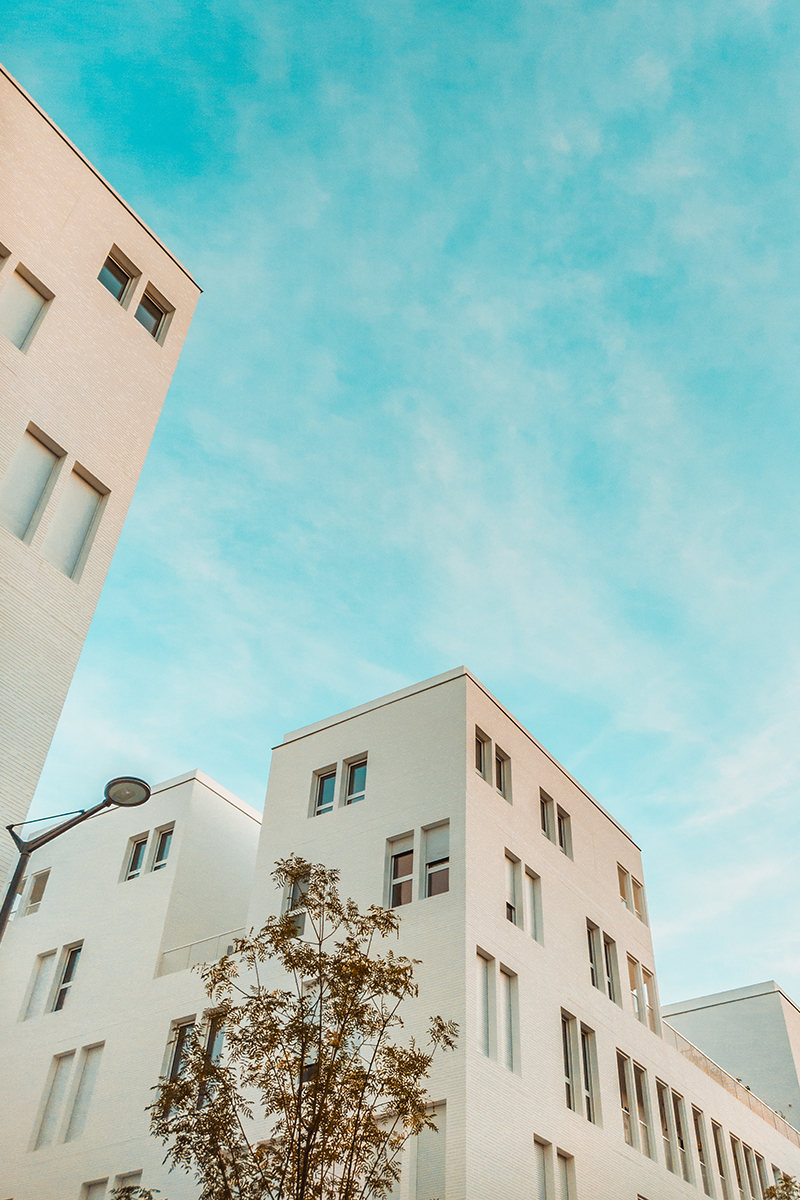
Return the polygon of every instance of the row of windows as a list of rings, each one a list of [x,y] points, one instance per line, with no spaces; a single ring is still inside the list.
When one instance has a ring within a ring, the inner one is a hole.
[[[337,777],[341,780],[338,799],[338,806],[346,806],[364,800],[366,789],[367,765],[367,754],[362,754],[354,758],[346,760],[341,764],[333,764],[315,771],[313,777],[310,816],[318,816],[331,812],[337,804]]]
[[[22,263],[18,262],[0,290],[0,333],[23,353],[27,351],[50,305],[56,295]],[[101,268],[97,279],[126,310],[138,288],[141,273],[115,245]],[[140,296],[134,314],[137,320],[161,345],[174,309],[149,281]],[[11,252],[0,245],[0,269],[11,261]]]
[[[421,829],[418,838],[412,832],[390,839],[387,843],[384,901],[386,906],[394,908],[410,904],[414,899],[415,881],[419,900],[449,892],[450,871],[449,821],[444,821]],[[415,841],[418,848],[419,871],[415,871]]]
[[[60,952],[56,950],[49,950],[37,956],[21,1017],[25,1020],[50,1012],[60,1011],[65,1005],[72,989],[83,947],[83,942],[76,942],[63,947]]]
[[[0,523],[26,544],[30,544],[38,528],[67,457],[67,452],[35,426],[30,425],[10,462],[0,487]],[[76,461],[63,487],[41,547],[43,557],[70,578],[77,580],[81,573],[96,533],[109,490]]]

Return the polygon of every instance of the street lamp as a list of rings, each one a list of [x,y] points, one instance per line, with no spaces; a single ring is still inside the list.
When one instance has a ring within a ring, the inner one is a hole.
[[[84,810],[57,826],[31,839],[24,841],[15,833],[15,824],[6,827],[20,852],[20,857],[5,896],[0,913],[0,940],[3,936],[10,916],[13,903],[31,856],[34,852],[61,834],[110,807],[133,807],[145,803],[151,795],[150,786],[142,780],[132,777],[120,777],[110,781],[105,785],[103,801],[88,810]]]

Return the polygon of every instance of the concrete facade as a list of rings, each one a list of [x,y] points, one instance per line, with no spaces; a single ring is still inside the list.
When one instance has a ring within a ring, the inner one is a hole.
[[[671,1200],[708,1195],[727,1200],[761,1200],[777,1169],[800,1176],[800,1134],[660,1019],[640,852],[628,834],[465,669],[461,668],[293,733],[275,747],[257,855],[252,814],[200,775],[171,781],[143,809],[103,817],[38,853],[28,883],[49,866],[51,874],[37,912],[26,913],[27,891],[0,958],[3,1044],[9,1046],[9,1069],[0,1082],[0,1110],[11,1115],[0,1148],[0,1194],[19,1200],[100,1200],[124,1172],[142,1171],[142,1181],[172,1200],[188,1200],[199,1191],[189,1178],[161,1167],[162,1148],[146,1137],[148,1091],[164,1067],[176,1024],[202,1014],[205,997],[189,963],[218,955],[237,924],[259,926],[285,902],[269,878],[275,860],[293,852],[340,869],[342,892],[364,905],[402,900],[400,938],[391,948],[419,959],[420,998],[404,1008],[405,1036],[421,1036],[432,1012],[459,1022],[459,1049],[436,1060],[429,1083],[441,1132],[418,1139],[408,1154],[394,1200]],[[152,839],[174,819],[175,841],[167,870],[124,879],[132,848],[146,827]],[[51,981],[36,991],[37,965],[48,952],[62,954],[82,939],[82,956],[63,1010],[51,1012],[58,989],[58,958]],[[78,1073],[89,1049],[104,1044],[91,1105],[80,1107]],[[62,1090],[55,1118],[46,1109],[57,1082]],[[64,1054],[73,1054],[61,1085],[54,1072]],[[77,1105],[80,1135],[70,1134]]]
[[[186,271],[22,89],[0,68],[0,609],[0,826],[25,819],[199,294],[199,289]],[[118,301],[97,278],[110,254],[129,272],[129,283]],[[165,313],[156,337],[136,319],[146,295]],[[4,877],[13,847],[5,836],[0,844],[0,881]]]

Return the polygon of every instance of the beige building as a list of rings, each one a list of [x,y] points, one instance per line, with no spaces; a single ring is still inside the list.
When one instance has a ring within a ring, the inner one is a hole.
[[[0,583],[0,826],[25,819],[199,294],[190,275],[4,69],[0,68]],[[0,841],[0,881],[5,875],[13,847],[5,833]]]
[[[274,861],[294,851],[341,870],[343,892],[360,903],[396,906],[402,919],[398,951],[419,959],[420,999],[405,1008],[405,1035],[421,1034],[431,1012],[456,1020],[461,1028],[458,1050],[436,1061],[429,1085],[440,1129],[412,1144],[393,1200],[760,1200],[780,1170],[800,1177],[800,1133],[660,1017],[641,856],[631,837],[466,669],[460,668],[287,735],[274,752],[261,832],[247,807],[198,773],[165,783],[141,809],[114,811],[56,840],[33,856],[28,881],[0,954],[0,1042],[6,1049],[0,1096],[0,1195],[18,1200],[103,1200],[119,1182],[139,1180],[171,1200],[194,1200],[200,1191],[191,1178],[162,1166],[163,1148],[147,1136],[146,1107],[156,1078],[179,1061],[182,1030],[204,1022],[205,996],[189,965],[223,953],[238,928],[258,925],[288,902],[269,879]]]

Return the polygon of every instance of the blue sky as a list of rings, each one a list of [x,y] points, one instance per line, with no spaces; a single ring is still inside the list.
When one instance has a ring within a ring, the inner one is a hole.
[[[36,797],[37,814],[91,803],[108,777],[130,771],[158,780],[198,766],[260,808],[272,747],[285,731],[464,662],[627,827],[643,848],[663,1001],[774,978],[800,1001],[799,610],[800,89],[796,86],[800,9],[781,0],[616,0],[424,0],[218,0],[112,0],[84,7],[22,0],[4,15],[3,62],[192,271],[204,290]]]

